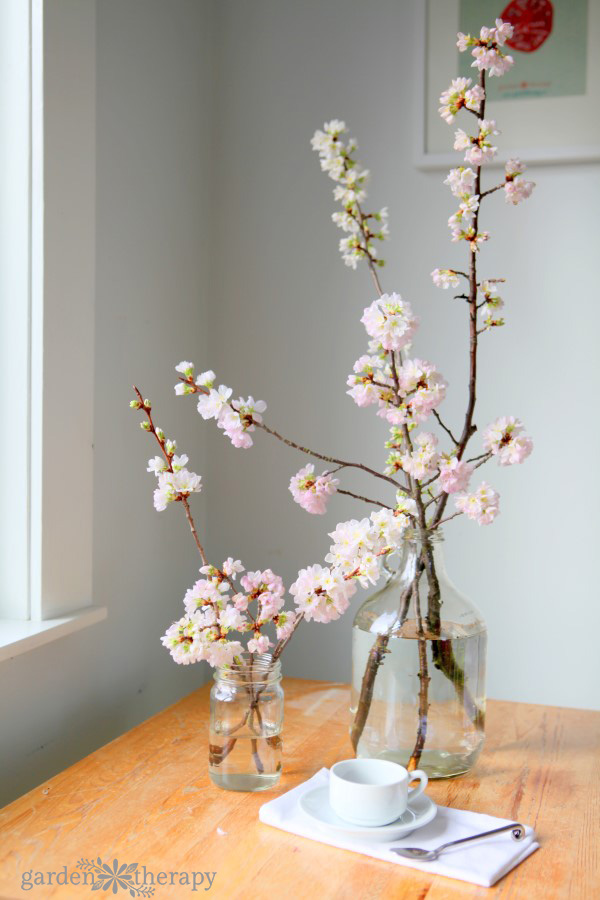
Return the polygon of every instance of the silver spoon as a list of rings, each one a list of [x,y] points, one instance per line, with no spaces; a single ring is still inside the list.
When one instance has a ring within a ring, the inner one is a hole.
[[[432,850],[426,850],[421,848],[411,847],[405,847],[389,848],[398,855],[406,858],[424,861],[431,861],[437,859],[441,852],[449,847],[476,840],[510,830],[513,840],[520,841],[525,837],[525,827],[518,823],[512,823],[495,829],[443,844]]]

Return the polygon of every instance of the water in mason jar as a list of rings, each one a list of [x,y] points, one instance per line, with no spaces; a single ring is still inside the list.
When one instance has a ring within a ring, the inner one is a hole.
[[[440,636],[426,635],[428,674],[430,678],[428,692],[427,735],[419,766],[431,777],[447,777],[464,773],[472,767],[482,749],[484,739],[483,728],[474,724],[475,712],[479,710],[478,724],[482,726],[485,713],[485,670],[486,630],[473,627],[469,628],[450,622],[442,622]],[[402,636],[390,636],[386,654],[376,676],[371,707],[357,750],[357,756],[390,759],[406,766],[413,750],[417,734],[420,684],[418,638],[414,621],[407,621],[402,628]],[[355,715],[361,691],[362,680],[369,654],[377,635],[354,624],[353,633],[353,674],[351,714]],[[438,662],[440,652],[457,664],[454,681],[435,666],[434,651]],[[461,683],[460,670],[464,675],[464,692]]]
[[[247,733],[227,735],[211,729],[210,734],[209,772],[211,780],[218,786],[229,790],[248,791],[265,790],[278,783],[280,777],[282,761],[282,739],[278,730],[269,731],[268,727],[263,726],[261,737]]]

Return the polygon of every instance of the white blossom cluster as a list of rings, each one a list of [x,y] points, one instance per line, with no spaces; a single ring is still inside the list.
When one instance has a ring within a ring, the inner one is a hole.
[[[535,183],[522,178],[522,174],[526,167],[519,158],[510,158],[505,165],[505,180],[504,189],[506,202],[516,205],[523,200],[528,198],[532,193]]]
[[[377,403],[379,408],[377,414],[393,425],[417,424],[426,420],[430,414],[444,399],[447,385],[443,378],[431,363],[418,359],[406,359],[396,370],[398,385],[397,390],[387,357],[363,355],[354,363],[354,373],[348,377],[347,383],[350,388],[347,392],[359,407],[363,407]]]
[[[460,127],[455,133],[454,148],[463,152],[466,165],[452,169],[445,181],[460,202],[459,208],[448,220],[453,242],[467,241],[473,253],[490,237],[488,232],[478,230],[477,223],[480,200],[479,187],[479,168],[494,158],[497,152],[493,139],[499,133],[495,121],[484,117],[485,91],[482,84],[472,86],[471,79],[457,77],[440,97],[439,114],[450,125],[459,111],[464,108],[477,116],[477,133],[473,136]],[[512,58],[501,49],[513,33],[513,25],[497,18],[494,28],[482,27],[479,37],[458,33],[458,45],[460,52],[470,49],[474,58],[473,66],[483,72],[498,76],[504,74],[513,64]],[[534,184],[521,178],[524,167],[519,159],[512,159],[506,164],[504,188],[506,201],[515,204],[530,196]],[[432,273],[434,283],[443,288],[459,286],[453,270],[437,268]]]
[[[484,329],[489,330],[494,327],[499,327],[505,325],[505,320],[497,314],[504,308],[504,302],[499,294],[498,282],[491,280],[483,280],[479,286],[480,291],[484,294],[484,302],[480,304],[480,312]]]
[[[231,665],[245,649],[252,653],[265,653],[272,645],[272,641],[262,630],[266,625],[275,624],[277,639],[284,640],[292,633],[296,620],[296,613],[283,610],[285,590],[282,579],[270,570],[247,572],[240,579],[240,590],[235,583],[237,575],[246,571],[240,561],[229,557],[219,569],[209,564],[199,569],[202,576],[187,592],[184,599],[185,615],[170,626],[161,641],[177,663],[188,664],[205,660],[214,666]],[[230,635],[234,632],[252,635],[244,648],[240,640]]]
[[[229,438],[234,447],[247,449],[253,445],[251,433],[255,431],[255,425],[262,423],[262,415],[266,410],[266,403],[250,396],[245,400],[242,396],[236,401],[231,400],[233,390],[225,385],[221,385],[215,390],[215,373],[211,370],[204,372],[194,381],[194,363],[187,361],[183,361],[174,368],[183,376],[184,380],[175,385],[175,393],[179,395],[200,394],[196,408],[204,420],[215,419],[218,426]]]
[[[457,46],[460,52],[470,50],[474,60],[471,66],[481,71],[486,71],[491,76],[500,76],[506,73],[513,65],[514,59],[501,49],[513,35],[514,31],[512,24],[496,18],[495,27],[482,27],[478,38],[461,32],[457,36]]]
[[[348,235],[340,239],[339,246],[344,264],[356,270],[359,260],[369,259],[372,264],[380,266],[385,263],[377,258],[377,250],[375,241],[383,241],[389,236],[387,208],[383,208],[377,212],[366,214],[362,211],[360,204],[366,199],[366,185],[369,175],[368,170],[361,167],[352,157],[358,146],[353,138],[344,143],[342,137],[347,131],[345,123],[339,120],[332,120],[324,124],[324,131],[317,130],[311,141],[312,147],[319,155],[321,167],[336,183],[334,190],[334,199],[342,204],[342,210],[332,213],[332,221]]]

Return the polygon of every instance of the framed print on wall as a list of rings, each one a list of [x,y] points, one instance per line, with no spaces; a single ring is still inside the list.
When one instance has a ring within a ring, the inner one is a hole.
[[[438,114],[439,96],[455,76],[467,76],[477,82],[478,70],[471,67],[473,59],[469,51],[461,54],[448,36],[458,32],[477,34],[482,25],[492,26],[497,17],[512,22],[515,31],[506,48],[515,60],[513,68],[502,78],[488,77],[486,83],[487,95],[502,124],[498,157],[488,165],[501,166],[509,157],[520,156],[535,164],[600,161],[600,0],[417,0],[421,34],[417,45],[421,54],[418,84],[422,85],[418,106],[416,165],[424,169],[442,168],[456,163],[456,155],[451,151],[453,132]]]

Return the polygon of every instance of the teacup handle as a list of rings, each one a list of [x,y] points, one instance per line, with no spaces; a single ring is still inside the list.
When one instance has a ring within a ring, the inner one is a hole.
[[[408,797],[411,801],[415,799],[423,793],[428,783],[428,776],[423,770],[415,770],[409,773],[409,780],[419,780],[420,784],[416,787],[408,789]]]

